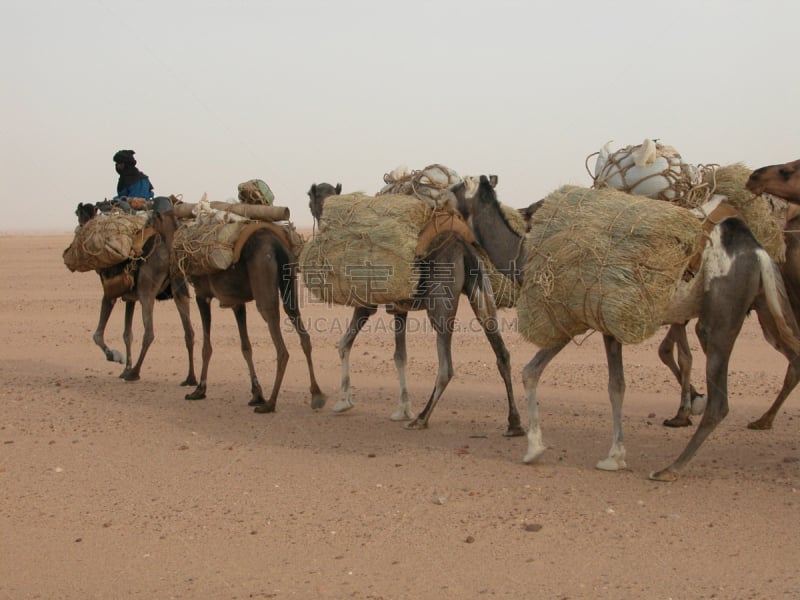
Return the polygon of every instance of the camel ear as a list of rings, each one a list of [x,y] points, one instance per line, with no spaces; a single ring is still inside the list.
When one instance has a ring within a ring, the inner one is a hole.
[[[496,175],[490,175],[489,178],[490,185],[495,189],[498,183],[498,176]]]
[[[316,196],[316,190],[317,186],[314,182],[314,184],[312,184],[310,189],[309,191],[309,195],[313,197],[314,196]]]
[[[335,190],[337,195],[341,195],[342,185],[341,183],[337,183]]]

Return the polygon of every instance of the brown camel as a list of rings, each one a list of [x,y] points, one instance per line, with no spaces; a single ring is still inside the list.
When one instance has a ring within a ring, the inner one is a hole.
[[[649,476],[657,481],[674,481],[709,435],[728,413],[727,376],[729,357],[745,317],[751,308],[755,308],[768,338],[791,361],[795,374],[800,366],[798,330],[778,268],[740,219],[730,217],[714,227],[704,253],[704,259],[692,285],[700,285],[696,310],[699,319],[698,334],[707,357],[706,376],[708,392],[708,403],[701,422],[681,455],[668,467]],[[499,270],[521,284],[526,255],[517,253],[522,239],[509,225],[501,210],[494,189],[483,176],[475,195],[467,198],[463,184],[454,188],[460,210],[469,216],[476,238]],[[622,405],[625,389],[621,344],[613,336],[603,333],[609,371],[608,389],[612,407],[613,429],[612,445],[607,458],[596,464],[599,469],[616,470],[626,467],[622,425]],[[570,342],[566,341],[555,346],[539,350],[523,371],[529,414],[528,449],[523,460],[531,463],[545,451],[539,420],[537,393],[538,384],[545,367]],[[666,322],[686,323],[685,317],[671,321],[669,314]],[[714,265],[727,265],[727,270],[714,269]]]
[[[792,204],[800,204],[800,159],[794,161],[781,164],[762,167],[753,171],[746,184],[747,189],[757,195],[766,193],[783,199]]]
[[[284,239],[271,228],[262,228],[254,232],[243,246],[239,261],[227,269],[213,274],[191,277],[203,328],[203,362],[199,384],[194,391],[186,396],[187,401],[206,398],[208,368],[212,353],[211,336],[211,300],[216,297],[222,307],[231,307],[235,316],[241,343],[241,350],[248,367],[251,387],[251,397],[248,403],[258,413],[275,412],[277,398],[289,359],[289,354],[281,332],[279,301],[283,303],[284,309],[299,336],[309,371],[312,410],[322,408],[327,399],[320,389],[315,377],[311,354],[312,348],[311,339],[302,322],[297,291],[297,264]],[[268,326],[276,352],[276,369],[270,398],[265,400],[254,366],[246,318],[246,303],[255,301],[256,308]]]
[[[406,429],[426,429],[432,413],[453,375],[452,354],[452,338],[460,293],[465,294],[496,356],[497,366],[505,386],[508,404],[508,426],[504,436],[524,435],[513,394],[509,353],[498,329],[494,301],[486,293],[489,284],[484,271],[483,263],[473,247],[460,238],[444,232],[433,240],[430,245],[433,250],[419,262],[419,271],[423,279],[418,288],[423,291],[418,297],[398,300],[389,311],[394,317],[395,347],[394,362],[397,369],[400,387],[400,398],[397,410],[390,416],[392,420],[410,420]],[[406,326],[408,310],[427,310],[428,318],[437,335],[438,372],[433,389],[425,408],[413,419],[406,384]],[[349,356],[356,337],[368,320],[379,308],[374,305],[355,306],[347,331],[337,343],[342,367],[341,397],[334,407],[334,412],[343,412],[353,407],[350,384]],[[341,185],[334,186],[323,183],[312,185],[308,193],[310,198],[309,206],[316,222],[322,217],[324,201],[328,196],[341,193]]]
[[[123,339],[126,351],[123,370],[119,377],[127,381],[136,381],[140,379],[140,372],[146,353],[154,340],[153,311],[156,299],[173,298],[182,323],[188,358],[188,373],[181,386],[197,385],[193,358],[194,334],[190,318],[190,299],[185,278],[170,273],[172,240],[178,224],[173,212],[169,211],[164,213],[152,212],[146,225],[155,229],[156,234],[147,241],[143,249],[143,259],[130,260],[110,268],[97,271],[101,278],[113,276],[130,267],[134,267],[134,287],[120,296],[125,303],[125,313]],[[104,340],[104,332],[117,299],[103,295],[99,320],[92,339],[102,350],[108,361],[123,362],[121,353],[108,347]],[[132,366],[132,324],[137,300],[141,304],[144,333],[140,353],[136,363]],[[80,203],[76,210],[80,226],[100,213],[98,205]]]

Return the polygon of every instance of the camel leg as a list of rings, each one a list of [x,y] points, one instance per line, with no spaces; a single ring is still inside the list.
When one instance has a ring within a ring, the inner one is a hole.
[[[238,304],[231,307],[234,314],[240,339],[240,349],[247,365],[251,386],[251,398],[248,402],[249,406],[267,409],[263,412],[270,412],[274,411],[274,398],[271,398],[272,402],[270,406],[263,396],[263,391],[258,380],[253,360],[252,346],[248,335],[247,325],[246,304]],[[280,354],[278,354],[278,368],[276,372],[280,371]]]
[[[766,430],[771,429],[774,419],[785,400],[797,385],[800,371],[800,357],[782,341],[774,319],[760,297],[754,306],[765,338],[773,347],[784,355],[789,362],[782,387],[778,395],[769,408],[760,418],[748,424],[748,428],[756,430]]]
[[[453,375],[452,356],[452,336],[457,303],[447,302],[441,303],[447,307],[446,313],[439,315],[429,314],[429,319],[437,335],[437,342],[438,370],[433,391],[425,407],[417,417],[406,425],[406,429],[421,430],[427,428],[430,417]]]
[[[612,445],[607,458],[597,463],[596,467],[601,470],[614,471],[626,468],[626,455],[622,425],[622,409],[626,386],[624,376],[624,370],[622,356],[622,344],[610,335],[603,336],[607,359],[609,376],[608,389],[612,409],[613,427]]]
[[[292,288],[290,297],[283,296],[284,300],[284,308],[290,320],[300,339],[302,349],[306,359],[310,379],[311,405],[311,409],[320,409],[324,407],[327,397],[321,390],[316,379],[312,359],[312,345],[310,336],[302,321],[296,294],[296,280],[290,284]]]
[[[692,356],[689,346],[685,325],[672,324],[658,350],[660,360],[671,370],[681,387],[681,402],[675,417],[664,420],[663,425],[669,427],[686,427],[692,425],[690,414],[702,414],[706,401],[705,395],[699,394],[691,383]],[[673,350],[677,346],[678,363],[673,359]]]
[[[126,381],[132,365],[131,350],[133,339],[133,320],[135,309],[135,302],[129,301],[125,301],[125,307],[124,324],[123,339],[126,351],[125,364],[123,372],[118,376]]]
[[[148,350],[155,338],[154,332],[153,319],[155,296],[154,294],[148,294],[147,297],[140,298],[144,330],[140,352],[137,361],[129,371],[125,375],[124,379],[127,381],[138,381],[140,378],[141,367]],[[126,316],[127,314],[127,304],[126,306]]]
[[[104,339],[104,332],[117,299],[109,299],[103,296],[101,303],[101,309],[98,324],[93,335],[93,340],[96,345],[100,347],[108,361],[124,364],[124,360],[121,353],[117,350],[113,350],[106,345]]]
[[[376,312],[377,307],[373,306],[358,306],[354,308],[353,315],[346,331],[337,344],[341,365],[341,378],[340,398],[331,409],[335,413],[341,413],[351,409],[353,405],[351,394],[349,360],[350,354],[355,338],[371,316]]]
[[[546,367],[565,346],[568,342],[566,341],[554,347],[540,350],[523,369],[522,377],[528,405],[529,427],[527,434],[528,448],[522,462],[531,463],[536,459],[547,449],[543,442],[539,419],[537,392],[538,385],[542,374]]]
[[[208,369],[213,350],[211,340],[211,311],[210,306],[211,298],[196,296],[196,304],[200,315],[203,332],[202,361],[200,380],[194,391],[184,396],[186,400],[198,400],[206,398]]]
[[[798,377],[798,370],[800,366],[798,363],[798,355],[789,364],[787,369],[782,387],[778,395],[769,408],[763,415],[753,422],[748,423],[747,428],[755,430],[767,430],[771,429],[775,417],[786,399],[796,386],[800,377]]]
[[[650,479],[658,481],[671,482],[678,479],[680,472],[693,457],[701,445],[728,413],[727,381],[729,358],[747,312],[753,301],[753,296],[746,294],[740,294],[736,305],[731,307],[731,300],[736,294],[718,286],[706,292],[697,331],[701,344],[707,356],[706,363],[706,375],[708,403],[700,423],[686,447],[676,460],[666,468],[650,474]],[[730,278],[736,282],[736,287],[744,290],[748,289],[748,284],[742,276],[737,280],[735,271]],[[758,289],[759,282],[750,283],[749,289]],[[719,310],[714,308],[728,304],[728,310]],[[729,298],[726,302],[722,302],[726,294]]]
[[[194,368],[194,331],[191,323],[190,314],[190,300],[187,294],[175,293],[173,299],[179,314],[184,333],[185,346],[187,351],[188,361],[188,372],[186,378],[179,384],[182,386],[188,386],[197,385],[197,380]],[[176,289],[175,283],[172,290]]]
[[[479,321],[496,357],[496,364],[505,386],[508,409],[508,427],[503,436],[512,437],[525,435],[525,431],[521,425],[520,415],[516,406],[513,390],[510,361],[510,355],[499,330],[496,312],[477,299],[474,294],[470,294],[468,297],[474,313]],[[485,285],[490,286],[487,278]]]
[[[394,312],[394,325],[395,347],[393,358],[395,366],[397,370],[400,390],[400,395],[398,405],[396,411],[389,416],[390,420],[395,421],[410,421],[413,417],[407,388],[406,373],[407,359],[406,340],[407,312]]]

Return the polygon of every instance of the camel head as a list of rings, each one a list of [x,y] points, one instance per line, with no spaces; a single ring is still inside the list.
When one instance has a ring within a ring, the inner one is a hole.
[[[79,203],[76,209],[75,213],[78,218],[78,222],[80,226],[84,225],[87,222],[93,218],[97,213],[98,209],[95,204],[85,203]]]
[[[800,159],[791,162],[758,168],[751,174],[746,184],[747,189],[757,195],[766,193],[783,199],[791,203],[800,204]]]
[[[336,186],[326,183],[313,184],[308,192],[309,198],[309,208],[314,219],[315,225],[319,224],[322,214],[325,199],[329,196],[334,195],[341,195],[342,186],[339,182]]]

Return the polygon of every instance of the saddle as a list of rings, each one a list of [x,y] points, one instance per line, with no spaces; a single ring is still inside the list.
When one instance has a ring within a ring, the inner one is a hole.
[[[442,234],[449,233],[448,240],[453,236],[459,237],[469,244],[475,244],[475,239],[473,233],[469,226],[463,220],[460,215],[451,209],[445,208],[436,208],[428,221],[420,232],[417,245],[415,251],[415,256],[420,258],[430,254],[433,250],[430,246],[435,238]]]

